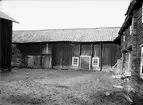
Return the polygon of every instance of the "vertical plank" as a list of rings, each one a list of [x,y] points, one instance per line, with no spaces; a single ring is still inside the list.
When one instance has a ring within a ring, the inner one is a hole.
[[[4,47],[5,43],[5,32],[4,34],[5,30],[5,27],[4,20],[2,20],[2,31],[1,44],[1,52],[2,50],[1,57],[1,68],[3,72],[3,69],[5,65],[4,66],[5,60],[4,62],[5,57],[4,59],[5,55],[5,45]]]
[[[79,44],[75,43],[73,44],[71,44],[72,52],[72,57],[79,57],[80,55],[80,53]]]
[[[40,56],[40,68],[43,68],[42,63],[42,53]]]
[[[104,43],[103,48],[103,62],[102,69],[104,67],[105,70],[107,70],[111,68],[111,45],[113,44],[109,43]]]
[[[93,44],[91,44],[91,53],[90,66],[91,70],[92,68],[92,63],[93,51]]]
[[[70,43],[56,43],[54,44],[54,48],[53,52],[54,50],[53,55],[54,53],[53,57],[54,59],[53,58],[54,62],[54,66],[61,67],[67,67],[71,65],[72,53],[72,45],[71,47]]]
[[[93,44],[91,44],[91,60],[93,56]]]
[[[8,70],[11,71],[11,66],[12,52],[12,22],[10,21],[9,20],[8,25],[9,25],[7,31],[8,43],[7,41],[8,45],[8,49],[7,47],[8,55],[7,63],[8,65]]]
[[[103,46],[102,48],[102,43],[100,43],[100,64],[101,68],[100,66],[102,72],[102,64],[103,66],[102,61],[102,52],[103,48],[102,50]]]
[[[3,72],[1,71],[2,65],[2,19],[0,19],[0,72]]]
[[[112,55],[117,52],[116,51],[116,48],[115,50],[114,47],[111,43],[109,50],[110,50],[110,62],[111,68],[113,64],[112,65],[112,61],[116,58],[113,57],[117,57]],[[114,48],[115,52],[113,52],[113,50]]]
[[[79,56],[81,56],[81,43],[79,43]]]
[[[81,59],[80,57],[81,55],[81,43],[79,43],[79,68],[81,68],[81,61],[80,63]]]
[[[110,47],[111,51],[111,66],[114,66],[117,62],[117,60],[118,56],[117,58],[118,54],[118,46],[119,45],[115,44],[110,45],[113,47]]]
[[[53,43],[50,43],[51,47],[51,68],[53,68]]]
[[[91,56],[91,44],[82,44],[81,47],[81,55],[90,56]]]

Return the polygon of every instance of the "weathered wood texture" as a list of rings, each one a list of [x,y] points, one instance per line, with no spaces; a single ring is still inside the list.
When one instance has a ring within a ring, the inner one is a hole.
[[[92,67],[93,70],[99,70],[97,71],[101,70],[101,44],[99,43],[95,43],[97,44],[91,44],[93,45],[92,50],[93,50],[92,53],[92,57],[99,57],[99,67]]]
[[[104,70],[107,71],[105,70],[109,71],[113,65],[114,66],[116,64],[118,56],[117,53],[118,50],[116,49],[118,48],[117,45],[116,45],[112,43],[106,43],[102,45],[102,68],[104,72]]]
[[[48,46],[51,46],[45,43],[26,43],[24,44],[17,44],[17,48],[20,49],[20,50],[23,56],[24,55],[33,55],[46,54],[51,54],[51,49],[48,49]]]
[[[80,44],[76,43],[75,44],[71,44],[72,46],[72,56],[75,57],[79,57],[80,55]]]
[[[68,69],[69,67],[72,63],[72,48],[73,46],[69,43],[54,43],[53,46],[53,50],[52,53],[53,53],[52,57],[53,55],[52,60],[53,58],[52,62],[53,60],[53,67],[56,68]]]
[[[0,68],[1,72],[8,71],[12,70],[11,69],[11,53],[12,49],[11,51],[12,47],[12,22],[7,20],[1,19],[0,20]]]
[[[135,93],[141,97],[143,96],[143,79],[141,79],[140,74],[141,55],[141,49],[140,45],[142,45],[143,43],[143,26],[142,17],[143,19],[142,14],[143,14],[142,7],[139,8],[141,9],[137,9],[136,11],[133,11],[133,16],[132,18],[134,19],[133,24],[132,22],[134,29],[133,28],[133,33],[131,36],[129,33],[129,28],[126,29],[123,35],[126,35],[126,41],[124,42],[122,42],[123,59],[123,72],[127,71],[129,70],[132,74],[130,81],[125,84],[125,85],[129,85],[130,86],[134,89]],[[129,65],[129,59],[131,60],[131,62]],[[129,53],[131,53],[131,56],[129,57]],[[131,50],[130,48],[131,45]]]
[[[93,44],[93,57],[99,57],[100,59],[100,53],[101,51],[100,44]]]
[[[91,50],[91,44],[81,44],[81,55],[87,56],[91,56],[92,52],[91,54],[92,51]]]
[[[122,44],[122,51],[126,50],[127,49],[131,46],[132,46],[132,35],[130,35],[130,28],[128,27],[124,32],[122,36],[122,42],[121,40]],[[124,43],[123,38],[125,35],[125,41]]]
[[[25,66],[23,67],[36,68],[51,68],[52,66],[51,61],[52,63],[52,44],[50,43],[28,43],[26,44],[16,44],[17,47],[20,51],[25,60],[24,64]]]
[[[41,61],[42,65],[42,68],[47,69],[45,68],[49,69],[47,68],[52,68],[52,56],[50,55],[43,55],[42,58],[42,63]]]
[[[139,95],[140,96],[142,97],[143,95],[143,81],[140,77],[140,65],[141,59],[140,61],[141,57],[140,59],[141,55],[141,49],[140,45],[143,44],[143,23],[142,19],[143,17],[142,16],[143,12],[141,7],[137,12],[137,24],[135,24],[137,29],[136,32],[137,30],[137,36],[135,40],[137,42],[137,46],[135,48],[136,53],[135,54],[136,57],[135,62],[136,63],[135,70],[133,73],[133,75],[136,75],[132,77],[134,78],[132,79],[133,83],[134,84],[132,84],[134,88]]]
[[[51,67],[59,69],[68,69],[72,68],[77,69],[84,69],[89,70],[89,68],[92,70],[98,70],[105,69],[109,71],[113,65],[117,62],[117,60],[121,54],[117,51],[121,50],[119,49],[119,45],[112,43],[78,43],[62,42],[59,42],[55,43],[37,43],[17,44],[17,46],[20,50],[21,51],[23,56],[25,56],[25,62],[27,62],[25,67],[38,68],[51,68]],[[99,57],[99,67],[92,67],[92,58],[95,57]],[[78,67],[73,67],[72,64],[72,57],[78,57],[79,59],[79,65]],[[80,61],[85,61],[83,60],[88,58],[82,58],[84,57],[89,57],[85,65],[81,63],[84,63]],[[86,66],[84,65],[88,66],[89,67],[84,67]]]

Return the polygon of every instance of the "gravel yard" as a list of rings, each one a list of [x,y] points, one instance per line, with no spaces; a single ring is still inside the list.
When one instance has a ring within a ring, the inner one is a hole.
[[[13,70],[12,72],[3,74],[0,77],[0,105],[129,105],[128,101],[123,97],[123,93],[119,90],[113,88],[113,85],[118,84],[117,81],[112,79],[110,74],[109,73],[101,72],[82,71],[60,70],[53,70],[31,69],[20,69],[18,70]]]

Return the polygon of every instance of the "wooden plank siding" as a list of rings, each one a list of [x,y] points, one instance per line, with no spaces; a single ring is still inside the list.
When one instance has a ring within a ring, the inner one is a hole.
[[[2,44],[1,46],[2,42],[2,31],[0,31],[0,71],[3,71],[1,70],[2,68],[2,62],[1,64],[2,60]],[[0,30],[2,30],[2,19],[0,19]]]
[[[32,56],[34,58],[29,58],[29,60],[31,59],[32,64],[29,65],[33,65],[33,68],[52,68],[52,67],[56,69],[76,69],[89,70],[90,67],[92,69],[90,70],[95,70],[108,69],[108,72],[110,68],[117,62],[118,54],[120,52],[116,52],[120,50],[118,45],[113,43],[91,43],[80,43],[62,42],[58,42],[54,43],[37,43],[29,44],[31,43],[23,44],[17,44],[17,48],[19,48],[23,56],[25,56],[25,62],[27,62],[26,67],[28,66],[28,57]],[[99,57],[99,67],[93,67],[92,64],[92,58],[94,57]],[[78,57],[79,59],[79,66],[77,67],[73,67],[72,64],[72,57]],[[88,61],[85,62],[85,64],[81,64],[80,60],[84,60],[84,59]],[[83,59],[83,57],[90,57],[90,61],[85,58]],[[34,64],[36,65],[38,66],[34,66]],[[35,59],[36,61],[33,60]],[[121,55],[120,53],[119,55]],[[87,66],[89,67],[86,67]]]
[[[92,53],[91,48],[91,44],[81,44],[81,55],[87,56],[91,56]]]
[[[124,32],[122,36],[122,51],[126,50],[127,49],[131,46],[132,46],[132,35],[130,35],[130,27],[128,27]],[[124,43],[123,38],[125,35],[125,41]]]
[[[143,24],[142,19],[143,17],[142,16],[143,12],[141,7],[137,12],[137,37],[138,35],[137,44],[137,50],[136,48],[137,52],[137,58],[138,56],[137,61],[138,61],[137,64],[139,66],[136,66],[136,71],[134,71],[134,74],[136,74],[136,77],[133,78],[133,84],[132,84],[134,88],[138,94],[138,95],[142,97],[143,95],[143,80],[138,78],[140,78],[140,69],[141,55],[141,49],[140,45],[142,45],[143,43]]]
[[[72,60],[71,58],[74,57],[78,57],[80,59],[85,56],[85,57],[87,56],[91,57],[91,62],[90,62],[92,70],[97,70],[97,68],[93,68],[92,65],[92,58],[95,57],[99,57],[99,61],[101,62],[99,65],[98,71],[99,70],[101,70],[101,65],[103,69],[109,69],[107,70],[111,69],[112,65],[113,67],[114,65],[117,61],[118,55],[119,51],[118,53],[116,52],[120,50],[119,48],[118,50],[119,46],[118,45],[111,43],[105,43],[103,44],[98,43],[92,43],[94,44],[88,43],[75,43],[77,44],[73,43],[72,44],[66,43],[66,46],[65,43],[58,44],[60,43],[55,43],[53,47],[54,51],[53,49],[53,65],[56,66],[54,67],[59,66],[59,68],[63,68],[63,66],[70,66],[66,68],[71,68],[72,66],[71,62]],[[85,69],[80,67],[81,65],[81,61],[80,64],[78,68],[81,69]],[[67,52],[71,50],[70,49],[71,49],[72,49],[72,54]],[[69,58],[70,57],[70,59],[66,59],[66,56],[67,54]],[[63,45],[65,50],[66,49],[69,49],[69,50],[64,51],[63,49]],[[101,59],[101,53],[102,51],[102,55],[103,55]],[[62,62],[66,61],[66,63],[65,64]],[[101,48],[101,44],[103,46],[101,50]],[[120,57],[122,55],[120,54],[119,54]],[[67,47],[69,48],[65,48],[65,47]],[[85,68],[86,70],[88,69],[86,68]],[[63,55],[64,53],[64,57]]]
[[[23,58],[24,56],[24,61],[23,63],[24,67],[37,68],[52,68],[52,44],[50,43],[28,43],[24,44],[16,44],[17,47],[20,51],[22,55]]]
[[[1,59],[0,64],[0,70],[1,72],[10,71],[11,69],[11,56],[12,42],[12,22],[8,20],[0,19],[0,31],[1,29],[0,36],[0,61]]]
[[[131,77],[128,79],[127,79],[125,83],[124,82],[125,87],[129,87],[128,90],[129,95],[133,100],[134,101],[138,103],[136,100],[137,99],[136,96],[139,96],[142,100],[143,94],[143,78],[142,80],[140,72],[141,62],[141,45],[143,45],[143,18],[142,1],[139,2],[137,1],[135,6],[132,11],[131,9],[131,14],[128,14],[128,15],[132,20],[133,21],[127,20],[129,21],[124,22],[124,26],[121,29],[125,28],[125,30],[119,30],[122,31],[121,34],[122,40],[124,35],[126,36],[126,39],[124,43],[123,40],[121,45],[122,47],[122,54],[123,60],[122,67],[123,75],[125,72],[129,72],[131,73]],[[129,30],[129,26],[131,23],[133,27],[132,31],[132,35],[130,35]]]
[[[74,43],[76,44],[71,44],[72,46],[72,57],[79,57],[80,55],[80,51],[81,53],[80,48],[80,44],[78,43]]]
[[[99,57],[99,67],[92,67],[93,70],[97,70],[100,71],[101,69],[101,59],[102,61],[101,57],[102,59],[101,55],[102,57],[101,52],[101,48],[102,50],[101,45],[100,43],[96,43],[98,44],[93,44],[93,52],[92,57]]]
[[[72,60],[72,45],[69,43],[54,43],[53,46],[53,58],[52,56],[53,62],[53,67],[56,68],[65,69],[69,69],[69,65],[71,65],[71,60],[72,62],[71,58]]]
[[[107,71],[111,69],[113,65],[114,66],[116,64],[118,56],[117,53],[117,47],[118,49],[117,45],[110,43],[106,43],[102,45],[102,68],[103,72],[105,70],[106,71],[107,69]]]

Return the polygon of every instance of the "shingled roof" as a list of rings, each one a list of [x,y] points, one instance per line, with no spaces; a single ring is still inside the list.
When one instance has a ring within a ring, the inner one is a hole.
[[[16,20],[6,14],[1,11],[0,12],[0,18],[12,21],[18,23]]]
[[[26,43],[43,42],[57,42],[61,41],[78,42],[99,42],[112,41],[118,36],[118,32],[120,28],[118,27],[110,27],[106,28],[91,28],[75,29],[57,29],[41,30],[26,30],[22,31],[22,30],[17,31],[13,31],[13,43]]]

